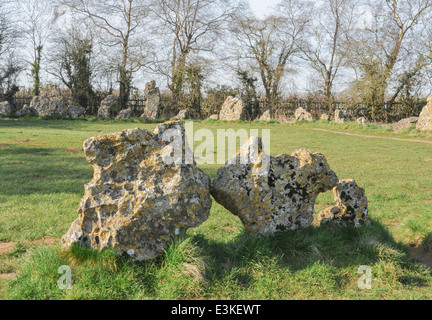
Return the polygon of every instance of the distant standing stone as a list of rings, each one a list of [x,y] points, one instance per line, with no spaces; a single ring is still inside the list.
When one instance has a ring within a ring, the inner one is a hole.
[[[189,114],[188,110],[180,110],[178,114],[176,115],[174,119],[179,120],[184,120],[190,118],[190,114]]]
[[[144,118],[151,120],[156,120],[160,117],[160,113],[161,101],[160,91],[158,87],[156,87],[156,83],[154,80],[147,83],[144,91],[146,99],[146,103],[143,114],[142,113],[141,117]]]
[[[343,114],[341,110],[337,109],[335,110],[334,121],[337,123],[343,124],[345,121],[345,117],[344,119]]]
[[[368,124],[368,120],[364,117],[361,117],[357,119],[357,124],[361,126],[364,126]]]
[[[51,89],[39,96],[35,96],[32,100],[29,107],[35,109],[38,113],[39,116],[47,116],[58,115],[66,117],[68,116],[68,107],[66,99],[58,89]]]
[[[0,103],[0,115],[7,116],[11,114],[12,112],[12,108],[9,102],[5,101]]]
[[[125,109],[121,110],[116,118],[119,119],[127,119],[131,118],[133,114],[133,110],[130,108]]]
[[[69,117],[73,119],[77,119],[84,114],[86,110],[84,107],[78,106],[70,106],[68,109],[68,113]]]
[[[325,113],[321,115],[320,119],[324,121],[329,121],[330,120],[330,116],[327,114]]]
[[[118,108],[118,99],[116,96],[112,95],[108,95],[104,100],[102,100],[100,107],[98,111],[98,117],[103,118],[109,118],[114,117],[116,112]]]
[[[232,121],[242,120],[246,120],[246,111],[244,107],[243,101],[239,98],[235,98],[231,96],[229,96],[225,101],[223,105],[222,106],[219,116],[219,120]]]
[[[409,118],[403,119],[394,125],[393,126],[393,132],[395,133],[399,133],[403,130],[409,128],[414,125],[416,125],[419,119],[418,117],[411,117]]]
[[[24,107],[20,110],[15,113],[15,116],[20,117],[28,115],[31,115],[38,116],[38,112],[34,108],[30,108],[28,105],[24,105]]]
[[[312,114],[308,112],[304,109],[301,107],[300,107],[296,109],[294,114],[295,118],[295,120],[300,121],[312,121],[313,119]]]
[[[265,111],[259,119],[261,121],[271,121],[272,119],[270,110],[266,110],[268,111]]]
[[[419,119],[417,123],[417,129],[423,131],[432,131],[432,95],[427,98],[427,104],[423,109],[419,117]]]

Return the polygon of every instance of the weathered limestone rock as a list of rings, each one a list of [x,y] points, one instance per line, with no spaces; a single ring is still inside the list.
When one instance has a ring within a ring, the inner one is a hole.
[[[270,110],[268,110],[264,112],[259,119],[261,121],[271,121],[272,119]]]
[[[300,121],[306,120],[307,121],[312,121],[313,119],[312,114],[308,112],[304,109],[302,107],[298,107],[300,108],[297,108],[294,114],[295,118],[295,120]]]
[[[343,124],[345,121],[345,117],[344,119],[343,114],[341,110],[337,109],[335,110],[334,121],[337,123]]]
[[[12,107],[8,101],[5,101],[0,103],[0,115],[5,116],[7,116],[11,114],[12,112]]]
[[[319,193],[329,190],[336,186],[338,179],[336,175],[330,168],[324,156],[305,149],[296,150],[291,156],[283,154],[274,158],[265,154],[260,137],[252,137],[241,148],[235,157],[227,162],[225,166],[219,169],[211,188],[211,193],[216,201],[222,205],[228,210],[239,217],[248,233],[264,235],[287,230],[293,230],[312,225],[315,201]]]
[[[37,116],[39,115],[37,111],[33,108],[31,108],[27,105],[23,105],[25,106],[20,110],[15,113],[15,116],[20,117],[28,115],[32,115]]]
[[[87,161],[93,165],[94,171],[93,180],[85,186],[85,194],[78,209],[79,216],[62,239],[62,247],[66,248],[76,243],[95,249],[112,248],[121,254],[132,257],[138,261],[153,259],[162,253],[172,237],[189,228],[198,226],[208,218],[212,201],[210,195],[210,178],[195,165],[185,137],[185,130],[181,122],[170,122],[158,126],[154,133],[141,129],[127,130],[118,133],[90,138],[84,142],[84,149]]]
[[[425,131],[432,131],[432,95],[427,98],[427,104],[423,109],[419,117],[419,119],[416,126],[418,130]]]
[[[368,124],[368,120],[364,117],[361,117],[356,120],[358,125],[363,126],[367,125]]]
[[[330,116],[329,115],[324,113],[324,114],[321,115],[320,119],[324,121],[329,121],[330,120]]]
[[[180,110],[178,114],[176,115],[174,119],[179,120],[184,120],[190,118],[190,114],[189,114],[188,110]]]
[[[117,97],[113,95],[109,95],[103,100],[102,101],[100,107],[98,111],[98,117],[103,118],[110,118],[114,116],[117,111],[118,107],[118,99]]]
[[[146,105],[143,113],[141,117],[151,120],[155,120],[159,118],[160,116],[161,98],[160,91],[158,87],[156,87],[156,83],[153,79],[153,81],[147,83],[144,91],[146,99]]]
[[[69,117],[73,119],[77,119],[84,114],[86,110],[84,107],[78,106],[70,106],[68,109],[68,113]]]
[[[127,119],[131,118],[133,114],[133,110],[130,108],[125,109],[121,110],[116,118],[119,119]]]
[[[36,110],[40,116],[47,116],[58,115],[66,117],[68,116],[68,107],[66,99],[58,89],[51,89],[39,96],[35,96],[32,100],[30,104],[30,108],[32,108]]]
[[[241,99],[232,97],[233,96],[229,96],[225,101],[223,105],[222,106],[219,116],[219,120],[232,121],[242,120],[246,120],[246,111],[244,107],[243,101]]]
[[[404,119],[401,120],[393,126],[393,132],[395,133],[399,133],[403,130],[408,128],[416,124],[418,124],[417,123],[419,119],[418,117],[412,117]]]
[[[332,223],[343,226],[354,225],[352,226],[359,227],[365,224],[369,224],[368,215],[368,201],[364,189],[358,186],[354,180],[341,180],[333,190],[335,200],[337,204],[336,206],[332,206],[319,213],[318,217],[318,221],[322,224]]]
[[[219,115],[215,114],[213,115],[212,115],[207,119],[214,120],[219,120]]]

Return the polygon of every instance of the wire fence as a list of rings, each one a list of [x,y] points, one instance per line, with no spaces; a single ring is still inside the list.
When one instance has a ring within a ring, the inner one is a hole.
[[[312,114],[313,118],[319,120],[322,114],[329,114],[329,104],[322,100],[316,99],[289,98],[281,101],[275,108],[268,105],[263,100],[259,104],[259,109],[257,113],[259,115],[263,114],[266,110],[271,110],[273,114],[283,115],[286,118],[293,118],[296,110],[301,107]],[[414,116],[418,116],[425,104],[425,99],[414,99],[408,102],[395,102],[391,104],[385,104],[382,108],[388,122],[396,122],[402,119]],[[332,102],[332,110],[341,110],[344,117],[351,120],[354,120],[360,117],[365,117],[370,120],[370,109],[368,105],[363,103]],[[174,117],[181,110],[173,104],[172,96],[161,95],[161,119],[168,119]],[[0,95],[0,101],[9,101],[15,111],[22,109],[25,105],[30,106],[33,96],[16,96],[9,98]],[[139,116],[143,113],[146,103],[145,97],[131,98],[123,108],[130,108],[135,116]],[[211,108],[211,110],[201,110],[201,118],[205,119],[214,114],[219,112],[223,103],[219,103]]]

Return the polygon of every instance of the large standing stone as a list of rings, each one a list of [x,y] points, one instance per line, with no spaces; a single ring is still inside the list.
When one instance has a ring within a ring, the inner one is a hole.
[[[243,101],[239,98],[235,98],[231,96],[229,96],[225,101],[221,108],[221,110],[219,116],[219,120],[232,121],[242,120],[246,120],[246,111],[244,107]]]
[[[392,128],[394,133],[399,133],[405,129],[409,128],[417,123],[419,119],[418,117],[409,117],[411,118],[406,118],[401,120],[394,125],[393,124],[393,128]]]
[[[283,154],[274,158],[265,154],[260,137],[252,137],[246,144],[242,146],[235,157],[227,162],[225,166],[219,169],[211,188],[211,192],[215,200],[241,219],[247,231],[252,234],[272,234],[276,232],[310,226],[313,220],[315,201],[319,193],[332,189],[338,182],[337,176],[330,168],[325,157],[321,154],[302,149],[295,151],[291,156]]]
[[[58,115],[66,117],[68,116],[68,107],[66,99],[58,89],[51,89],[39,96],[35,96],[32,100],[29,107],[35,109],[38,113],[39,116],[47,116]]]
[[[5,101],[0,103],[0,115],[5,116],[7,116],[11,114],[12,112],[12,106],[8,103],[10,102]]]
[[[141,129],[127,130],[118,133],[90,138],[84,142],[84,149],[87,161],[93,165],[94,171],[93,180],[85,186],[85,194],[78,209],[79,216],[62,240],[63,249],[77,243],[96,249],[112,248],[122,254],[140,261],[152,259],[163,253],[172,237],[189,228],[198,226],[208,218],[212,201],[210,195],[210,178],[197,167],[192,159],[186,161],[191,154],[185,138],[185,130],[181,122],[170,122],[157,127],[154,133]]]
[[[333,190],[334,198],[337,204],[336,206],[332,206],[319,213],[318,217],[318,221],[322,224],[332,223],[343,226],[352,225],[356,227],[359,227],[364,224],[369,224],[368,215],[368,201],[364,189],[358,186],[356,182],[352,180],[341,180]]]
[[[300,121],[304,121],[302,120],[308,121],[312,121],[313,119],[313,118],[312,114],[308,112],[304,109],[301,107],[300,107],[296,109],[294,114],[295,118],[295,120]]]
[[[156,83],[153,79],[153,81],[147,83],[144,91],[146,99],[146,103],[144,111],[141,117],[151,120],[155,120],[159,118],[160,116],[161,97],[159,88],[157,86],[156,88]]]
[[[112,95],[108,95],[104,100],[102,100],[100,107],[98,111],[98,117],[103,118],[110,118],[114,116],[117,111],[119,103],[118,99],[116,96]]]
[[[427,98],[427,104],[423,109],[419,117],[419,119],[416,126],[418,130],[425,131],[432,131],[432,95]]]

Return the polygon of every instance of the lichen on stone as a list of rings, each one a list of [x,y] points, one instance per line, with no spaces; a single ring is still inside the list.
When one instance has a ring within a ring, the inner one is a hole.
[[[365,224],[369,224],[370,222],[368,218],[368,201],[364,189],[359,186],[352,178],[348,180],[341,180],[333,190],[334,198],[337,204],[326,209],[320,212],[318,216],[318,220],[321,225],[330,223],[345,226],[352,226],[359,227]]]
[[[219,169],[211,188],[211,193],[216,201],[232,213],[240,218],[248,233],[264,235],[287,230],[293,230],[310,226],[313,220],[315,201],[319,193],[332,189],[337,183],[338,179],[336,175],[331,169],[323,155],[304,149],[297,150],[291,155],[282,154],[272,158],[264,152],[261,139],[257,137],[252,137],[242,146],[234,158],[229,160],[224,167]]]
[[[419,116],[418,122],[417,122],[416,126],[418,130],[425,131],[432,131],[432,95],[427,98],[427,104],[422,110]]]
[[[70,247],[74,242],[95,249],[111,248],[126,256],[130,256],[139,261],[152,259],[160,255],[166,248],[170,240],[184,230],[198,226],[208,219],[212,201],[210,195],[210,178],[197,167],[194,161],[186,161],[191,152],[187,145],[184,127],[181,122],[170,122],[158,126],[154,133],[141,129],[126,130],[122,132],[89,138],[84,143],[84,149],[87,161],[94,167],[94,176],[91,182],[85,185],[85,194],[80,204],[78,212],[79,216],[62,240],[63,248]],[[165,161],[174,153],[181,156],[173,161]]]

